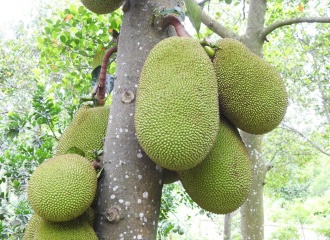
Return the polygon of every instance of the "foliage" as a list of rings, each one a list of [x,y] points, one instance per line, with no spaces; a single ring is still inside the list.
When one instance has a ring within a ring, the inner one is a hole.
[[[0,239],[19,239],[31,214],[31,210],[27,202],[26,189],[27,182],[34,169],[46,159],[52,157],[57,141],[66,125],[70,122],[75,111],[79,106],[81,97],[91,92],[92,79],[91,75],[93,63],[99,64],[100,58],[100,52],[112,45],[110,31],[120,28],[121,16],[119,12],[112,13],[113,20],[109,21],[108,17],[95,15],[81,7],[71,7],[60,12],[53,12],[50,18],[39,18],[29,31],[22,27],[16,29],[16,39],[1,39],[0,77],[1,89],[0,96],[4,107],[3,112],[0,116],[0,128],[3,134],[0,139],[1,144],[0,151],[0,186],[1,190],[0,199]],[[113,73],[116,65],[112,64],[108,70]],[[42,12],[39,16],[45,16]]]
[[[297,227],[289,226],[287,227],[283,227],[278,229],[276,232],[272,233],[270,239],[273,240],[289,239],[292,240],[299,240],[300,238]]]

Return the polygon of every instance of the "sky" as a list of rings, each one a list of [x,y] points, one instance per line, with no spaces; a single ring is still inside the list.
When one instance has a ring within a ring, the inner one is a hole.
[[[20,21],[22,20],[27,23],[29,23],[32,19],[31,15],[33,7],[37,6],[37,5],[39,1],[33,0],[0,0],[0,31],[4,33],[5,37],[9,37],[9,38],[13,36],[13,32],[11,28],[15,25]]]

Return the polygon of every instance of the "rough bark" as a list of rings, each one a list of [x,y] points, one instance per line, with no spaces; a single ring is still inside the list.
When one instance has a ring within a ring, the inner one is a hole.
[[[262,157],[262,153],[261,149],[262,145],[262,136],[254,135],[243,132],[241,132],[242,137],[247,148],[252,161],[253,171],[252,187],[248,197],[246,201],[241,208],[241,234],[243,240],[264,240],[264,218],[263,197],[264,181],[267,170],[265,163]]]
[[[104,156],[103,161],[104,175],[99,184],[99,195],[97,203],[98,207],[95,229],[100,239],[156,239],[162,184],[162,169],[158,167],[148,158],[139,145],[135,134],[134,123],[135,98],[138,81],[143,64],[149,52],[154,45],[166,36],[165,32],[156,26],[152,26],[152,14],[155,9],[173,8],[177,2],[170,0],[130,0],[130,8],[124,13],[123,24],[121,30],[118,44],[116,81],[114,87],[107,132],[104,147]]]

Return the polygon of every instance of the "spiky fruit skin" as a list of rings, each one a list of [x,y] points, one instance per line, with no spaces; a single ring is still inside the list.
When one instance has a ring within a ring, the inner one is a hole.
[[[204,159],[202,163],[191,169],[184,171],[178,172],[181,181],[186,191],[192,199],[202,208],[208,211],[218,214],[226,214],[236,210],[244,203],[249,193],[252,179],[252,165],[245,147],[236,128],[231,124],[223,119],[221,119],[219,132],[216,144],[208,156]]]
[[[83,105],[75,114],[71,122],[65,130],[62,135],[58,143],[57,147],[56,156],[65,154],[69,153],[73,153],[81,155],[92,161],[96,158],[96,151],[103,149],[103,142],[106,132],[109,114],[110,110],[109,106],[96,107],[92,107]]]
[[[184,37],[170,37],[159,42],[150,52],[144,64],[140,78],[137,92],[135,116],[135,125],[137,137],[141,146],[146,153],[154,162],[167,169],[176,171],[188,169],[197,165],[204,159],[214,144],[218,130],[219,116],[217,93],[217,85],[214,68],[208,56],[196,39]]]
[[[34,240],[35,233],[40,223],[41,219],[41,217],[36,214],[33,214],[26,227],[25,230],[22,240]]]
[[[32,174],[28,184],[28,201],[35,212],[44,219],[55,222],[66,221],[76,218],[86,211],[93,201],[96,193],[97,185],[97,174],[89,161],[85,158],[76,154],[66,154],[51,158],[38,166]]]
[[[288,96],[283,82],[279,74],[274,67],[258,56],[253,53],[239,41],[232,39],[226,38],[221,40],[218,43],[219,48],[216,52],[213,62],[217,75],[218,82],[219,100],[221,111],[235,126],[246,132],[253,134],[264,134],[272,130],[278,126],[285,115],[288,103]]]
[[[86,219],[78,218],[73,220],[65,222],[61,222],[57,223],[47,221],[42,219],[39,226],[36,230],[36,232],[34,240],[96,240],[98,239],[93,229],[90,225]]]
[[[119,8],[125,1],[123,0],[81,0],[82,4],[88,9],[93,12],[97,14],[107,14],[112,12]]]

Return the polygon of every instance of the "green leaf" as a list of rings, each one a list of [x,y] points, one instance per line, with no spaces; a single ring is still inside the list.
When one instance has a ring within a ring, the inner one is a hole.
[[[60,38],[61,42],[66,43],[67,40],[65,36],[63,35],[61,35]]]
[[[103,49],[101,50],[94,56],[92,64],[92,69],[94,69],[98,66],[102,64],[103,57],[105,53],[105,50]]]
[[[232,2],[232,0],[226,0],[224,1],[228,4],[231,4]]]
[[[185,2],[187,9],[187,14],[189,18],[197,32],[198,35],[199,33],[201,23],[200,10],[198,5],[196,1],[194,0],[185,0]]]

